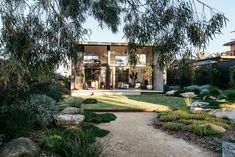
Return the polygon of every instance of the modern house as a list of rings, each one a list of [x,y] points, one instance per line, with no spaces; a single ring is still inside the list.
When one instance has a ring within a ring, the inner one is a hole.
[[[78,54],[77,63],[72,63],[71,86],[71,95],[74,96],[95,94],[100,95],[121,94],[125,95],[126,94],[140,94],[144,92],[163,92],[163,73],[157,66],[157,62],[156,57],[153,52],[153,47],[149,45],[139,48],[135,50],[138,60],[138,61],[135,67],[129,65],[128,61],[128,57],[129,51],[127,43],[94,42],[87,42],[82,44],[82,50]]]

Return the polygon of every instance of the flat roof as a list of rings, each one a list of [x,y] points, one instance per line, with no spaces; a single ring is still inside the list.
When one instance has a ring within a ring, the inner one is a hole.
[[[224,44],[223,46],[229,46],[235,44],[235,40],[232,41]]]
[[[89,41],[84,41],[86,42],[81,42],[82,45],[97,46],[126,46],[129,44],[126,42],[103,42]],[[153,45],[147,44],[144,46],[151,46]]]

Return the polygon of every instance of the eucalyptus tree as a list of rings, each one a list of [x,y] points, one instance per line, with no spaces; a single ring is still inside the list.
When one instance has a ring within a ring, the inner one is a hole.
[[[129,61],[131,65],[135,65],[137,57],[134,50],[138,47],[148,44],[154,45],[154,52],[158,55],[160,67],[164,67],[171,59],[178,55],[182,55],[195,48],[200,49],[205,48],[211,38],[212,40],[215,35],[221,33],[221,29],[225,26],[227,19],[222,13],[198,0],[0,0],[0,11],[2,28],[0,34],[0,43],[3,50],[0,54],[8,61],[1,70],[0,85],[8,85],[14,83],[19,91],[28,89],[30,83],[47,74],[57,65],[62,62],[66,64],[68,59],[72,59],[75,63],[80,47],[79,43],[83,42],[83,37],[90,34],[89,28],[84,28],[84,23],[88,17],[92,17],[98,22],[101,27],[108,27],[112,32],[117,33],[119,25],[123,22],[124,26],[123,31],[130,48]]]

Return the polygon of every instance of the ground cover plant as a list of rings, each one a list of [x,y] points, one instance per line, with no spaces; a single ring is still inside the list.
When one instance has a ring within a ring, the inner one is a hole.
[[[155,122],[155,124],[156,128],[160,128],[177,137],[197,143],[201,146],[217,152],[221,151],[222,141],[230,138],[230,136],[234,136],[235,134],[235,128],[234,121],[231,120],[218,118],[214,116],[210,115],[206,113],[198,113],[194,114],[189,112],[188,108],[183,110],[178,110],[158,113],[158,117]]]
[[[101,144],[103,143],[95,143],[97,137],[103,137],[110,133],[109,132],[108,130],[101,129],[93,124],[94,123],[105,123],[110,122],[116,119],[115,115],[110,113],[98,114],[90,112],[84,112],[85,120],[80,126],[74,127],[64,128],[56,126],[54,126],[48,129],[48,130],[39,141],[40,141],[40,144],[44,150],[49,151],[57,155],[59,155],[65,157],[75,157],[79,156],[84,157],[93,157],[100,156],[101,153],[104,148],[105,145]]]

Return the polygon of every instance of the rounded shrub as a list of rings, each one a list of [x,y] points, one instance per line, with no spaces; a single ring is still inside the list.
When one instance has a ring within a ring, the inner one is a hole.
[[[97,99],[93,98],[87,98],[83,100],[82,103],[85,104],[96,104],[98,102]]]
[[[66,129],[65,129],[64,133],[64,137],[68,140],[72,140],[81,143],[79,144],[83,144],[83,145],[87,143],[86,138],[81,128],[75,127],[70,127]]]
[[[235,100],[235,90],[229,89],[230,90],[225,90],[224,93],[229,100]]]
[[[41,94],[46,95],[52,98],[57,101],[58,101],[62,98],[63,94],[63,89],[61,84],[55,81],[49,81],[45,82],[41,82],[33,85],[30,91],[31,93],[36,94]]]
[[[45,95],[32,95],[25,101],[21,101],[18,106],[17,109],[22,112],[29,115],[31,117],[34,124],[34,125],[39,126],[48,126],[53,120],[53,116],[57,111],[55,100]]]

